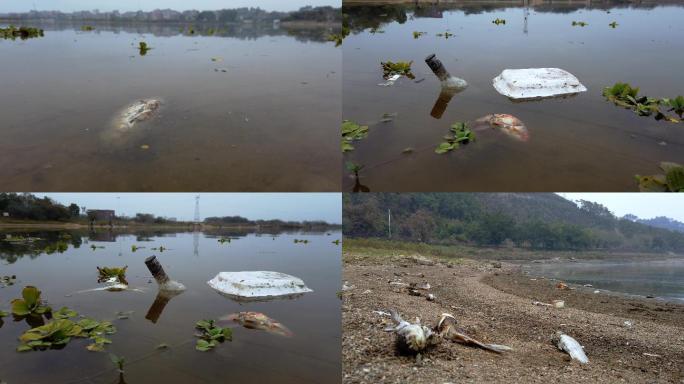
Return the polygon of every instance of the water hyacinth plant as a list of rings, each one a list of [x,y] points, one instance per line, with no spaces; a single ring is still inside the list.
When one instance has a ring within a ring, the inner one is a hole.
[[[110,344],[111,340],[106,337],[116,332],[116,328],[109,322],[101,322],[88,318],[84,318],[77,322],[71,320],[66,318],[56,318],[46,324],[29,330],[22,334],[19,339],[21,343],[17,348],[17,352],[25,352],[35,350],[44,350],[50,348],[58,349],[63,347],[70,342],[72,337],[83,338],[88,338],[93,342],[85,348],[90,351],[103,351],[106,344]],[[64,313],[71,314],[71,310],[64,308]]]
[[[17,28],[11,25],[6,28],[0,28],[0,37],[4,39],[9,39],[14,40],[18,38],[25,40],[32,38],[44,37],[44,31],[41,29],[30,27],[23,27]]]
[[[41,299],[41,291],[33,286],[26,286],[22,291],[22,299],[16,299],[11,302],[11,307],[12,313],[16,316],[41,316],[44,314],[51,312],[51,308],[44,303]]]
[[[438,154],[444,154],[459,148],[461,144],[466,144],[475,140],[475,134],[468,128],[466,123],[461,122],[457,122],[450,127],[451,134],[444,136],[445,141],[439,144],[435,151]]]
[[[412,61],[407,62],[401,61],[395,62],[389,61],[384,62],[380,62],[383,70],[383,78],[386,79],[394,75],[398,75],[405,76],[410,79],[415,79],[415,76],[412,74],[411,69]]]
[[[491,22],[497,26],[503,24],[505,25],[506,24],[506,20],[504,19],[496,18],[496,19]]]
[[[640,192],[684,192],[684,167],[680,164],[669,162],[661,162],[660,167],[664,172],[664,174],[660,174],[648,176],[643,176],[637,175],[635,176]]]
[[[682,121],[682,115],[684,112],[684,97],[680,96],[672,99],[665,98],[661,99],[644,96],[639,96],[639,87],[633,87],[627,83],[617,83],[612,86],[604,88],[603,95],[607,100],[612,102],[616,105],[633,110],[638,116],[654,116],[656,120],[664,120],[669,122],[678,123]],[[665,112],[675,112],[679,118],[665,114]],[[662,106],[668,109],[664,112],[660,107]]]
[[[342,139],[341,144],[341,149],[343,153],[354,150],[354,145],[353,147],[352,142],[356,140],[360,140],[368,136],[368,126],[363,126],[348,120],[344,120],[342,123],[341,128]]]
[[[127,284],[126,277],[127,266],[122,267],[97,267],[98,273],[98,282],[103,282],[107,281],[111,279],[115,279],[120,282]]]
[[[196,329],[201,331],[195,335],[198,339],[196,345],[196,350],[204,352],[211,350],[219,344],[225,341],[232,341],[232,330],[229,328],[223,328],[215,325],[214,320],[201,320],[196,323]]]
[[[139,52],[140,56],[145,56],[149,50],[153,49],[152,48],[148,46],[149,45],[145,42],[140,42],[139,45]]]

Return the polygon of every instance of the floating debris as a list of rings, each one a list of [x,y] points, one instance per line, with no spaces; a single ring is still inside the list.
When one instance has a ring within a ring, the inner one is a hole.
[[[569,354],[571,358],[578,361],[583,364],[589,363],[589,361],[581,345],[573,338],[561,332],[556,332],[552,340],[559,350],[563,351]]]
[[[557,68],[530,68],[526,69],[506,69],[498,76],[493,79],[493,86],[499,93],[512,99],[519,100],[527,100],[569,95],[587,91],[586,87],[580,83],[576,77],[567,71]]]
[[[437,77],[440,81],[443,89],[449,89],[455,92],[459,92],[467,88],[468,84],[465,80],[452,76],[446,69],[441,61],[437,58],[435,54],[431,54],[425,58],[425,62]]]
[[[119,282],[127,284],[126,277],[126,272],[128,265],[123,267],[96,267],[99,273],[98,282]]]
[[[447,31],[443,33],[437,33],[436,36],[439,37],[444,37],[445,39],[449,39],[451,37],[455,35]]]
[[[413,34],[413,38],[416,39],[417,39],[426,34],[428,33],[426,32],[414,31]]]
[[[577,26],[584,27],[588,25],[588,23],[581,21],[572,21],[572,26]]]
[[[498,26],[502,24],[504,25],[506,24],[506,20],[504,19],[496,18],[496,19],[492,21],[492,23]]]
[[[222,294],[239,299],[250,299],[254,300],[286,296],[299,295],[309,292],[313,292],[301,279],[293,276],[278,272],[268,271],[242,271],[240,272],[220,272],[211,280],[207,282],[208,285]]]
[[[158,284],[160,291],[183,291],[187,288],[181,283],[170,279],[157,259],[156,256],[151,256],[144,261],[148,269],[155,279]]]
[[[493,114],[482,117],[476,120],[475,123],[476,130],[481,130],[483,126],[497,129],[509,136],[513,138],[524,142],[529,140],[529,134],[527,129],[523,122],[514,116],[507,114]]]
[[[224,321],[232,321],[237,323],[248,329],[260,330],[286,337],[292,337],[293,333],[286,327],[277,321],[269,317],[262,313],[256,312],[241,312],[230,314],[220,319]]]
[[[397,62],[387,61],[385,62],[380,62],[383,70],[383,78],[387,80],[397,75],[401,76],[405,76],[410,79],[416,79],[411,70],[412,61],[407,62],[399,61]]]
[[[4,288],[5,287],[14,285],[16,281],[16,275],[13,275],[9,276],[0,276],[0,288]]]

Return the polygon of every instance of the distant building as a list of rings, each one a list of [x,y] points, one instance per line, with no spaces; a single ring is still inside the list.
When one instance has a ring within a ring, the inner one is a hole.
[[[106,222],[111,223],[115,218],[115,210],[87,210],[87,215],[91,222],[95,222],[97,221],[102,222]]]

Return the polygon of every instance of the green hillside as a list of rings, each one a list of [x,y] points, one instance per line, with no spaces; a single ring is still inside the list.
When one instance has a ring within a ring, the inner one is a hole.
[[[481,246],[497,246],[506,245],[534,249],[557,250],[604,250],[619,251],[684,252],[684,234],[650,226],[617,217],[602,205],[582,200],[578,205],[555,194],[543,193],[376,193],[372,194],[344,194],[343,225],[345,237],[374,237],[385,238],[389,237],[388,210],[392,212],[392,239],[439,244],[465,244]]]

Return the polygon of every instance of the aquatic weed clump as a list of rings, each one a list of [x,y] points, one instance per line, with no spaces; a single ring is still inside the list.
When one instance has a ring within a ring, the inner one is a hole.
[[[663,120],[674,123],[681,123],[684,112],[684,96],[678,96],[674,98],[656,98],[645,96],[639,96],[639,87],[633,87],[627,83],[617,83],[612,86],[604,88],[603,95],[607,100],[612,102],[616,105],[629,109],[639,116],[653,116],[657,120]],[[667,112],[674,112],[679,118],[666,114]]]
[[[11,24],[8,28],[0,28],[0,36],[4,39],[9,39],[14,40],[18,38],[25,40],[32,38],[44,37],[44,30],[32,27],[21,27],[17,28]]]

